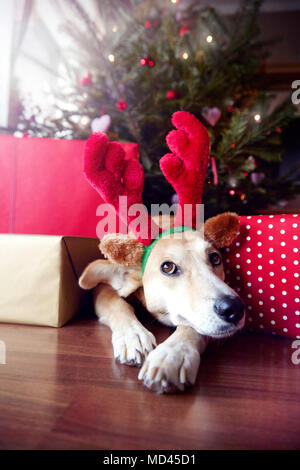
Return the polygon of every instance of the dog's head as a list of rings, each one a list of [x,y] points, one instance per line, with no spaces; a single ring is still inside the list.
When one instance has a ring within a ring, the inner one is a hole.
[[[100,245],[101,250],[112,264],[108,265],[105,261],[94,262],[94,266],[87,268],[80,281],[82,286],[90,288],[102,281],[109,282],[123,297],[134,291],[139,287],[143,285],[146,305],[149,311],[165,324],[174,325],[189,325],[201,334],[217,338],[228,336],[243,327],[245,315],[243,302],[237,294],[224,281],[225,277],[222,259],[221,249],[231,244],[238,231],[239,224],[237,214],[225,213],[207,220],[202,231],[189,231],[173,234],[167,237],[163,237],[156,242],[147,261],[143,276],[141,272],[141,262],[144,251],[143,245],[132,238],[109,235],[103,239]],[[93,277],[94,283],[87,282]],[[106,272],[104,280],[104,269]]]
[[[148,259],[143,278],[144,293],[148,309],[158,315],[161,320],[169,320],[174,325],[189,325],[201,334],[216,337],[224,337],[232,334],[244,325],[244,305],[239,297],[224,281],[225,277],[222,258],[221,249],[231,244],[237,233],[239,225],[237,215],[226,213],[210,219],[204,224],[204,233],[197,231],[188,231],[174,234],[167,238],[163,238],[156,243]]]

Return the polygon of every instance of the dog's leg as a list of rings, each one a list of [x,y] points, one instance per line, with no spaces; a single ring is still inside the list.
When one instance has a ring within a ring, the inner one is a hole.
[[[123,364],[141,366],[148,354],[156,345],[156,340],[152,333],[147,330],[137,319],[131,306],[122,298],[118,294],[111,286],[105,284],[101,284],[94,289],[94,297],[95,311],[101,322],[110,327],[112,331],[112,341],[114,356],[117,359]]]
[[[185,387],[195,383],[196,378],[200,363],[200,356],[205,349],[208,342],[207,338],[199,334],[192,328],[188,326],[178,326],[175,332],[165,341],[149,354],[139,374],[139,380],[143,380],[145,386],[159,393],[171,393],[177,390],[183,391]]]

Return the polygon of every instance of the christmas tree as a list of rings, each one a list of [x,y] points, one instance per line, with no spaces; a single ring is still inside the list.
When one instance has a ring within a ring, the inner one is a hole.
[[[72,38],[73,50],[68,50],[59,68],[58,86],[53,92],[53,108],[48,114],[33,103],[25,103],[21,126],[31,136],[85,139],[94,131],[106,131],[112,140],[134,141],[139,144],[141,159],[146,175],[144,202],[171,202],[172,188],[164,181],[157,161],[168,151],[164,138],[171,128],[171,114],[177,110],[185,110],[195,114],[208,129],[211,140],[211,159],[203,200],[206,206],[206,216],[227,210],[234,210],[241,214],[251,213],[294,195],[299,189],[291,174],[277,177],[278,166],[283,154],[282,129],[293,116],[294,110],[290,100],[284,101],[270,113],[271,94],[266,93],[263,78],[263,68],[271,42],[262,42],[259,35],[258,20],[261,1],[244,1],[234,16],[224,18],[214,8],[204,7],[194,0],[129,0],[125,1],[107,0],[95,0],[97,15],[93,18],[78,0],[55,0],[56,8],[71,8],[77,22],[69,22],[61,9],[64,33]]]

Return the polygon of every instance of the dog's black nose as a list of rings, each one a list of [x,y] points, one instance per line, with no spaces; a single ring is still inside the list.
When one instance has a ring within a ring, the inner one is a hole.
[[[224,296],[215,302],[214,309],[217,314],[221,318],[225,321],[230,323],[237,324],[242,318],[244,314],[244,310],[245,308],[244,304],[239,297],[235,296]]]

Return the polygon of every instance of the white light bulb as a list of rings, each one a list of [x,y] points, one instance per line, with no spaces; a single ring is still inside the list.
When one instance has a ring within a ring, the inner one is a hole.
[[[189,56],[187,52],[183,52],[182,54],[182,58],[185,60],[186,60],[190,57]]]
[[[112,30],[113,32],[117,32],[118,28],[116,25],[114,26],[113,26]]]
[[[177,0],[171,0],[171,3],[176,4],[177,2]]]
[[[206,38],[206,42],[209,43],[211,43],[213,40],[213,36],[212,35],[208,35]]]
[[[89,122],[89,117],[87,116],[83,116],[80,121],[83,126],[86,126]]]
[[[115,60],[115,56],[113,54],[109,54],[108,57],[108,59],[112,64]]]
[[[261,120],[261,115],[258,113],[254,115],[254,119],[256,122],[260,122]]]

